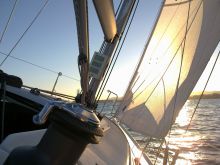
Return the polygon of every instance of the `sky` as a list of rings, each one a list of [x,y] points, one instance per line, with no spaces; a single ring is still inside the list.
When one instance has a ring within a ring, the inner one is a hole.
[[[78,45],[74,11],[73,8],[72,0],[50,0],[45,8],[15,48],[10,55],[43,67],[53,71],[53,72],[46,70],[37,67],[9,57],[1,68],[7,73],[17,75],[22,78],[25,85],[36,87],[43,89],[52,90],[58,72],[62,72],[63,76],[59,78],[55,91],[73,95],[80,89],[78,67],[77,63],[78,49]],[[154,23],[161,0],[140,0],[140,2],[128,35],[124,44],[112,75],[106,89],[122,95],[127,86],[140,55]],[[0,44],[0,52],[8,54],[26,29],[46,0],[18,0],[11,20],[3,38]],[[103,40],[103,34],[91,0],[89,0],[89,31],[90,55],[92,56],[94,52],[99,50]],[[0,35],[2,35],[3,31],[16,0],[9,1],[3,0],[0,3]],[[220,90],[220,79],[217,71],[220,70],[220,62],[218,59],[218,64],[208,85],[207,90]],[[210,64],[195,89],[197,91],[202,90],[211,66]],[[217,53],[215,53],[209,63],[213,63]],[[119,3],[119,0],[115,0],[115,9]],[[4,59],[4,55],[0,54],[0,62]]]

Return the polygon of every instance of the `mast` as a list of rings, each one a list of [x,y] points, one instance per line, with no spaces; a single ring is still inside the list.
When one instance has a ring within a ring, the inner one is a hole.
[[[89,105],[90,105],[94,104],[95,100],[95,97],[96,93],[101,81],[103,78],[109,64],[111,58],[116,48],[119,43],[121,37],[124,31],[129,18],[129,16],[132,11],[135,1],[136,0],[125,0],[127,1],[123,1],[122,5],[118,14],[116,22],[117,22],[117,34],[112,41],[112,42],[105,40],[102,45],[104,45],[104,49],[103,47],[101,54],[99,55],[105,58],[105,59],[102,64],[102,70],[99,70],[99,73],[100,72],[98,77],[92,76],[89,85],[89,91],[88,97],[89,95],[88,104]]]
[[[87,0],[73,0],[75,12],[76,21],[78,37],[79,53],[78,59],[78,63],[81,80],[81,86],[82,92],[79,103],[80,102],[83,104],[85,104],[85,100],[86,94],[88,90],[88,84],[89,76],[88,78],[89,66],[89,41],[88,22],[88,13]]]

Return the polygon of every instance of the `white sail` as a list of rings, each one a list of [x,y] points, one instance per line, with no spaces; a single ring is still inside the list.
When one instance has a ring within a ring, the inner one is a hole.
[[[220,0],[165,0],[153,32],[144,52],[143,57],[140,62],[125,95],[124,100],[119,110],[119,118],[121,122],[125,124],[130,128],[145,135],[161,138],[166,136],[176,117],[189,96],[206,66],[210,58],[220,39]]]

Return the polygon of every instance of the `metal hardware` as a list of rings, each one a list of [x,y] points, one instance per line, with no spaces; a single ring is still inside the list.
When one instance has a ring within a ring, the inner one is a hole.
[[[62,72],[59,72],[58,74],[55,82],[52,90],[52,94],[51,94],[52,96],[55,90],[55,86],[56,88],[57,82],[59,77],[62,76]]]
[[[81,104],[74,104],[68,103],[61,101],[50,101],[52,102],[48,102],[38,114],[33,117],[33,122],[40,125],[45,123],[47,120],[49,115],[54,109],[56,107],[59,109],[67,112],[74,117],[78,118],[80,121],[85,122],[94,126],[98,127],[100,126],[100,122],[98,118],[94,112],[86,108]]]
[[[115,93],[109,90],[106,91],[109,93],[106,100],[105,100],[104,105],[102,107],[101,111],[100,111],[100,115],[103,112],[104,108],[106,106],[106,104],[109,99],[109,98],[112,93],[114,95],[117,97],[115,99],[112,107],[111,114],[113,116],[114,115],[115,116],[115,114],[113,113],[113,111],[115,109],[115,106],[118,99],[118,95]],[[116,113],[116,112],[115,113]]]

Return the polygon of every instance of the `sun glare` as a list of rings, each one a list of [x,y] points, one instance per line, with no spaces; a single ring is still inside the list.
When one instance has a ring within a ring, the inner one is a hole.
[[[180,112],[177,118],[176,117],[176,122],[180,127],[184,127],[188,125],[190,121],[190,116],[189,111],[187,106],[184,106]]]

